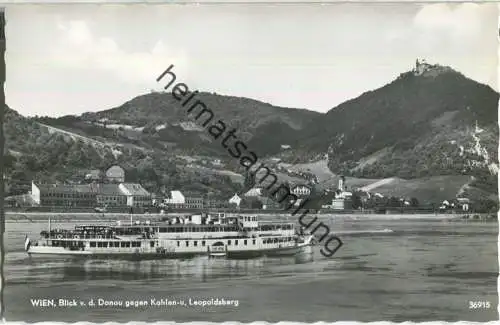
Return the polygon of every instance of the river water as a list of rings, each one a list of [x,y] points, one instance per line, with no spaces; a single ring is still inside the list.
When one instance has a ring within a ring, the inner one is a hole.
[[[22,249],[26,232],[34,237],[47,227],[47,223],[7,223],[5,241],[7,253],[4,268],[6,280],[5,299],[6,319],[12,321],[89,321],[93,322],[116,321],[149,321],[174,320],[178,322],[197,321],[269,321],[298,321],[303,322],[352,320],[365,321],[489,321],[498,319],[498,297],[497,293],[498,261],[497,249],[498,223],[470,223],[421,220],[371,220],[363,216],[358,218],[323,219],[336,231],[352,232],[340,236],[346,243],[333,258],[323,258],[317,245],[313,256],[298,258],[263,258],[243,260],[209,259],[204,257],[182,260],[136,261],[111,261],[54,257],[28,257]],[[38,299],[69,299],[86,305],[47,307],[35,306],[31,302]],[[237,301],[237,305],[200,306],[191,304],[195,301],[209,301],[213,298]],[[121,307],[97,306],[99,299],[123,303]],[[178,305],[159,306],[153,305],[151,299],[158,301],[165,299]],[[67,223],[52,226],[61,228],[75,226]],[[127,301],[148,306],[126,306]],[[88,306],[92,299],[96,306]],[[392,232],[379,232],[389,228]]]

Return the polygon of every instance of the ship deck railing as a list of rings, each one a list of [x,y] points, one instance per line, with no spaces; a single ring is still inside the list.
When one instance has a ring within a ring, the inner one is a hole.
[[[108,239],[125,240],[123,239],[117,238],[117,236],[128,236],[126,235],[88,235],[72,234],[68,235],[58,234],[59,235],[51,236],[43,236],[44,239],[51,240],[64,240],[69,239],[73,240],[90,239]],[[142,236],[140,235],[142,234],[132,235],[134,236],[140,236],[142,237],[139,239],[154,239],[153,236]]]

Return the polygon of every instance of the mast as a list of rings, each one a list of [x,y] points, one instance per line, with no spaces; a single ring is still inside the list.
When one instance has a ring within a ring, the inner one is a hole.
[[[48,225],[49,237],[50,239],[51,229],[51,217],[49,214],[48,221]]]

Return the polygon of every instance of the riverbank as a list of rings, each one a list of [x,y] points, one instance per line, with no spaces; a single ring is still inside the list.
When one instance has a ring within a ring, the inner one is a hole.
[[[164,209],[156,207],[108,207],[105,213],[112,214],[167,214],[171,213],[188,214],[197,214],[208,211],[215,210],[222,212],[230,213],[274,215],[279,214],[289,214],[289,210],[281,209],[236,209],[232,208],[202,209],[196,208],[188,209],[172,208]],[[415,208],[407,207],[405,208],[386,208],[377,210],[373,209],[353,210],[355,209],[333,210],[329,209],[309,210],[321,214],[409,214],[437,214],[437,210],[425,208]],[[15,208],[10,207],[7,211],[11,213],[85,213],[89,214],[101,213],[90,207],[86,208],[71,207],[50,207],[45,207]]]
[[[156,221],[169,216],[179,216],[186,215],[186,213],[148,214],[105,213],[70,213],[28,212],[24,213],[6,212],[6,222],[43,222],[48,221],[49,217],[53,222],[113,222],[120,221],[129,222],[131,219],[135,221]],[[464,215],[454,214],[402,214],[398,215],[394,214],[336,214],[313,214],[320,219],[369,220],[450,220],[458,221],[461,220],[486,220],[489,215],[477,215],[481,217],[465,219]],[[276,219],[277,218],[291,221],[299,216],[293,216],[289,213],[274,214],[264,213],[251,214],[256,215],[262,218],[262,220]],[[249,215],[249,213],[239,213],[242,215]]]

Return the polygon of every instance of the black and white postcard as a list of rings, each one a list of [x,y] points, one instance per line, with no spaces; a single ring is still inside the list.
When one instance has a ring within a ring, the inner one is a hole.
[[[492,3],[335,3],[10,4],[5,6],[2,25],[4,102],[0,172],[3,176],[2,245],[1,316],[8,321],[39,322],[216,322],[367,322],[498,321],[498,109],[499,7]]]

